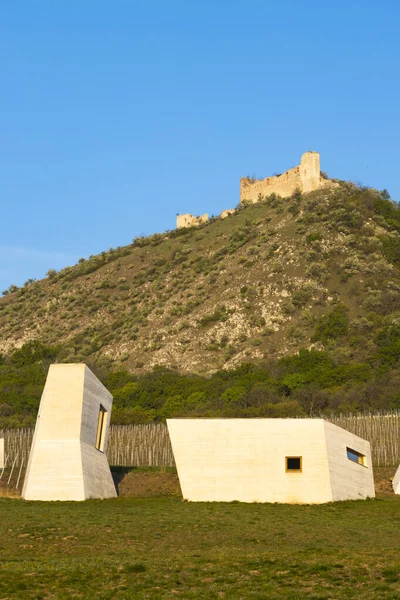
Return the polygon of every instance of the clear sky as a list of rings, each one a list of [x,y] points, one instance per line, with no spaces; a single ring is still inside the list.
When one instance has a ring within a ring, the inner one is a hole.
[[[239,203],[239,178],[245,175],[264,177],[297,165],[303,151],[314,150],[321,152],[321,168],[330,175],[389,190],[394,199],[400,199],[399,163],[400,159],[400,2],[396,0],[307,0],[7,0],[0,1],[0,195],[1,201],[0,290],[36,277],[112,247],[129,243],[133,237],[174,228],[176,212],[216,214]]]

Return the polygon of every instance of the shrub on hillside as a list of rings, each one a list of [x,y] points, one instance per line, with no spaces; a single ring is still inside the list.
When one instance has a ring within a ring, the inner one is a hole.
[[[317,232],[315,232],[306,236],[306,243],[310,245],[311,244],[314,242],[318,241],[322,241],[323,238],[321,233]]]
[[[380,240],[382,244],[382,252],[384,256],[390,263],[400,265],[400,235],[393,236],[381,236]]]
[[[312,341],[321,341],[325,343],[330,340],[334,340],[347,335],[349,326],[349,319],[346,306],[338,305],[328,314],[321,317],[316,327],[314,336],[312,337]]]
[[[396,364],[400,359],[400,324],[396,322],[383,328],[375,338],[375,342],[379,349],[379,358],[383,366],[391,366]]]
[[[213,313],[206,315],[199,320],[201,326],[206,326],[213,323],[226,321],[228,318],[230,313],[225,305],[220,305]]]
[[[45,361],[53,361],[56,359],[59,348],[47,346],[36,340],[31,340],[23,345],[20,349],[15,350],[11,356],[11,360],[12,364],[18,367],[23,367]]]

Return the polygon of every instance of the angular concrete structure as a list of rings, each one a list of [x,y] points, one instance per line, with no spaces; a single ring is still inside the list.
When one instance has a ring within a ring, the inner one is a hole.
[[[399,466],[392,481],[393,490],[395,494],[400,494],[400,466]]]
[[[375,496],[370,447],[368,442],[322,419],[167,419],[171,442],[184,499],[191,501],[228,501],[296,503],[322,503],[341,500],[362,499]]]
[[[4,443],[4,436],[0,431],[0,469],[3,469],[4,467],[5,456]]]
[[[106,455],[108,434],[112,404],[112,396],[85,364],[55,364],[50,367],[41,401],[22,494],[25,500],[73,500],[77,501],[93,498],[108,498],[117,496]]]

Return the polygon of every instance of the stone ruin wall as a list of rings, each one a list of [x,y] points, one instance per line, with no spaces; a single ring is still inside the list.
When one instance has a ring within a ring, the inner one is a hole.
[[[308,152],[302,155],[300,165],[293,168],[280,175],[270,177],[260,180],[256,180],[246,177],[241,179],[240,184],[240,203],[248,202],[255,203],[266,197],[274,193],[284,198],[290,196],[298,189],[302,192],[307,193],[315,190],[330,183],[329,180],[321,179],[320,170],[320,157],[318,152]]]
[[[332,187],[338,185],[331,180],[322,178],[320,172],[320,157],[319,153],[310,151],[303,154],[299,165],[287,171],[280,175],[274,176],[259,180],[245,177],[240,180],[240,203],[245,204],[246,202],[257,203],[265,197],[274,193],[282,198],[289,197],[297,190],[303,193],[308,193],[323,187]],[[176,222],[176,228],[195,227],[209,220],[208,213],[198,217],[190,214],[178,214]],[[221,212],[220,218],[223,219],[236,212],[235,209],[228,209]]]
[[[209,218],[207,214],[197,217],[190,214],[183,214],[177,215],[176,226],[177,230],[178,229],[186,227],[190,227],[199,226],[200,224],[208,222]],[[236,209],[226,209],[218,216],[222,219],[224,219],[236,212]]]
[[[197,217],[193,215],[189,214],[182,214],[178,215],[177,214],[176,227],[178,229],[186,227],[190,227],[197,226],[208,221],[208,213],[201,216]]]
[[[224,219],[233,214],[236,212],[236,209],[227,209],[223,211],[222,211],[219,218]]]
[[[287,197],[293,194],[296,189],[301,187],[301,183],[299,169],[299,165],[293,169],[287,171],[281,175],[269,177],[261,180],[253,180],[249,178],[242,178],[240,182],[240,202],[242,203],[248,201],[254,203],[265,197],[274,193],[282,197]]]

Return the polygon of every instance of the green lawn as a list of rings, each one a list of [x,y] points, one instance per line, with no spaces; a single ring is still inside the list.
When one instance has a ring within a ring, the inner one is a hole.
[[[44,503],[0,498],[0,599],[105,598],[193,598],[322,599],[381,598],[400,599],[400,497],[389,496],[380,499],[315,506],[305,506],[186,503],[177,498],[118,499],[80,503]]]

